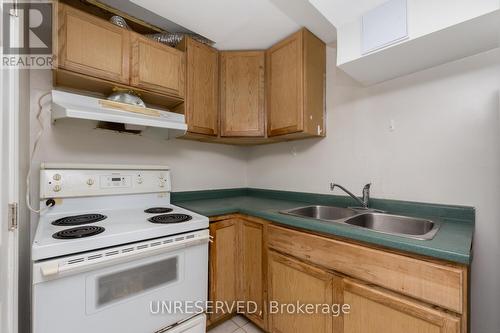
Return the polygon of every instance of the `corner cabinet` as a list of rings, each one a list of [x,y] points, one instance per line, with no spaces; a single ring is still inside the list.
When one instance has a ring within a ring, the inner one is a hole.
[[[60,68],[98,78],[114,81],[125,84],[129,84],[129,72],[130,42],[129,31],[121,28],[94,16],[57,2],[58,23],[57,40],[56,60],[58,68]]]
[[[185,84],[184,80],[185,72],[185,56],[183,52],[150,39],[135,33],[131,33],[131,85],[145,89],[180,97],[184,97]]]
[[[54,5],[56,16],[53,27],[55,64],[53,75],[54,86],[97,93],[107,97],[116,88],[136,91],[145,103],[162,106],[176,112],[184,114],[188,129],[183,138],[209,142],[239,145],[255,145],[290,140],[325,136],[325,84],[326,50],[325,44],[306,29],[302,29],[269,49],[257,51],[220,51],[210,46],[186,37],[174,48],[150,39],[142,35],[115,25],[108,21],[109,13],[93,10],[76,2],[71,4],[56,1]]]
[[[286,136],[290,138],[325,136],[325,93],[326,71],[326,48],[323,42],[306,29],[302,29],[286,39],[273,46],[266,53],[267,69],[267,114],[268,120],[267,133],[269,137],[280,136]]]
[[[244,301],[240,306],[250,305],[250,307],[240,308],[239,311],[244,313],[253,323],[265,330],[267,326],[267,311],[266,307],[267,291],[267,250],[265,244],[265,238],[267,223],[261,219],[240,217],[228,217],[210,223],[210,234],[213,238],[210,248],[209,277],[209,301]],[[216,323],[230,317],[232,313],[216,313],[209,314],[209,325]],[[237,310],[235,305],[233,313]]]
[[[186,99],[184,107],[189,131],[185,138],[208,142],[247,145],[262,144],[290,140],[325,136],[326,46],[321,40],[304,28],[265,51],[218,51],[188,38],[183,47],[187,54],[187,84]],[[215,61],[219,53],[219,63]]]
[[[181,46],[185,49],[187,61],[186,76],[186,97],[184,105],[184,110],[188,127],[188,132],[198,134],[212,136],[217,136],[219,125],[218,70],[218,51],[210,46],[195,41],[190,38],[186,38]]]
[[[265,59],[264,51],[251,51],[231,52],[220,52],[220,89],[221,133],[221,137],[264,137],[265,133],[264,108],[265,104],[264,87]]]

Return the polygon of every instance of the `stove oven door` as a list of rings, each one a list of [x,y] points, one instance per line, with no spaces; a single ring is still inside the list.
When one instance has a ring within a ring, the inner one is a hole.
[[[151,333],[169,326],[193,316],[202,311],[207,297],[208,265],[208,245],[204,242],[179,248],[156,251],[150,255],[143,253],[140,257],[132,256],[126,260],[115,261],[104,265],[80,265],[76,272],[67,272],[33,283],[33,333],[65,333],[112,332]],[[199,327],[195,330],[185,330],[185,332],[200,332]]]

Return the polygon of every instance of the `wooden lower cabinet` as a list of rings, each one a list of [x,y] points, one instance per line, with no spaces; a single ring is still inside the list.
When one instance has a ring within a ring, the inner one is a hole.
[[[234,214],[227,218],[220,217],[209,225],[214,241],[210,248],[210,300],[231,301],[235,300],[255,302],[261,311],[245,314],[247,318],[267,332],[276,333],[468,333],[467,296],[468,270],[459,265],[407,256],[344,241],[277,226],[265,220],[244,215]],[[456,288],[461,295],[460,306],[453,312],[454,297],[428,298],[429,287],[439,294],[438,284],[448,288],[447,295],[454,295]],[[301,304],[320,305],[319,311],[305,313],[298,311]],[[209,317],[209,324],[223,320],[233,315],[216,314]],[[322,313],[323,305],[330,305],[329,313]],[[461,283],[455,284],[455,276],[459,273]],[[344,313],[339,309],[346,309],[347,304],[350,308]],[[415,288],[423,289],[418,294]]]
[[[290,309],[294,306],[298,307],[297,303],[308,304],[332,304],[333,296],[333,275],[315,267],[306,264],[286,256],[270,251],[269,254],[269,281],[269,331],[273,333],[302,333],[306,332],[317,333],[329,333],[333,332],[333,318],[330,314],[326,314],[288,313],[288,309]]]
[[[255,220],[251,221],[241,218],[230,218],[210,223],[210,234],[213,238],[210,248],[209,300],[226,302],[239,301],[246,301],[241,305],[250,304],[249,308],[240,308],[239,312],[246,312],[246,316],[255,324],[263,329],[267,327],[265,305],[267,285],[265,281],[266,277],[266,248],[264,239],[266,223]],[[209,325],[232,315],[231,313],[214,313],[209,315]]]
[[[240,247],[241,265],[240,284],[242,300],[247,302],[251,302],[246,315],[250,320],[262,328],[266,327],[266,311],[265,307],[266,285],[265,281],[266,273],[266,261],[264,238],[265,224],[242,220],[241,223],[241,238]],[[257,305],[254,308],[253,304]]]
[[[342,283],[342,292],[339,299],[335,300],[350,306],[350,313],[343,316],[343,328],[342,332],[349,333],[460,333],[460,318],[456,316],[422,303],[388,291],[348,279],[344,279]]]
[[[239,251],[237,250],[239,241],[239,221],[236,219],[230,219],[210,224],[210,234],[213,238],[209,251],[210,251],[209,290],[209,301],[221,301],[230,303],[238,300],[240,295],[239,290],[238,274],[239,270]],[[209,314],[209,322],[214,322],[222,318],[226,315],[224,312],[216,312]]]

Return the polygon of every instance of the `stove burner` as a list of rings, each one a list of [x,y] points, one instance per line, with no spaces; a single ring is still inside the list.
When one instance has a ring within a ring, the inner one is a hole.
[[[172,208],[162,207],[151,207],[153,208],[149,208],[143,211],[146,213],[159,214],[160,214],[172,212],[173,210]]]
[[[81,214],[83,215],[79,215],[64,217],[59,219],[52,222],[53,225],[62,226],[66,226],[79,225],[93,223],[101,221],[107,218],[105,215],[99,214]]]
[[[81,227],[77,227],[63,230],[56,233],[52,235],[53,238],[60,239],[74,239],[87,237],[99,234],[106,230],[105,229],[105,228],[97,226],[79,226]]]
[[[178,223],[185,222],[191,220],[192,217],[188,215],[184,214],[164,214],[160,215],[154,216],[148,219],[149,222],[161,224]]]

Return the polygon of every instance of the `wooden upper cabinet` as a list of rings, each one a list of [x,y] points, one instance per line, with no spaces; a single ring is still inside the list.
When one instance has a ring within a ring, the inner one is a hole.
[[[231,52],[220,52],[220,78],[221,136],[227,137],[256,136],[265,136],[264,121],[264,103],[265,99],[264,92],[265,51],[253,51]]]
[[[266,52],[267,68],[267,94],[268,136],[290,135],[292,137],[325,136],[324,114],[325,110],[325,86],[326,64],[326,47],[324,43],[306,29],[302,29],[286,39],[273,46]]]
[[[268,256],[269,266],[268,270],[269,278],[269,301],[276,302],[283,305],[300,303],[305,304],[332,304],[333,296],[333,275],[315,267],[283,255],[270,251]],[[323,333],[333,333],[333,318],[332,314],[325,314],[318,312],[310,314],[304,313],[287,313],[286,308],[285,311],[276,311],[272,309],[277,303],[270,303],[269,306],[270,311],[268,321],[268,325],[270,333],[302,333],[306,332]]]
[[[460,333],[460,318],[456,316],[406,297],[348,279],[344,279],[343,283],[342,292],[337,294],[337,299],[333,302],[350,304],[350,313],[343,315],[343,333],[350,333],[444,333]]]
[[[184,97],[185,83],[185,53],[179,50],[142,36],[135,33],[131,33],[131,44],[132,48],[131,61],[131,85],[145,89],[180,97]]]
[[[187,78],[185,105],[185,114],[189,132],[193,133],[216,136],[218,133],[219,120],[218,99],[218,51],[211,47],[187,38],[185,47],[187,58]]]
[[[71,71],[95,77],[114,81],[125,84],[129,84],[129,60],[130,56],[129,31],[114,25],[102,19],[60,3],[58,3],[58,43],[58,54],[57,63],[58,67]]]

